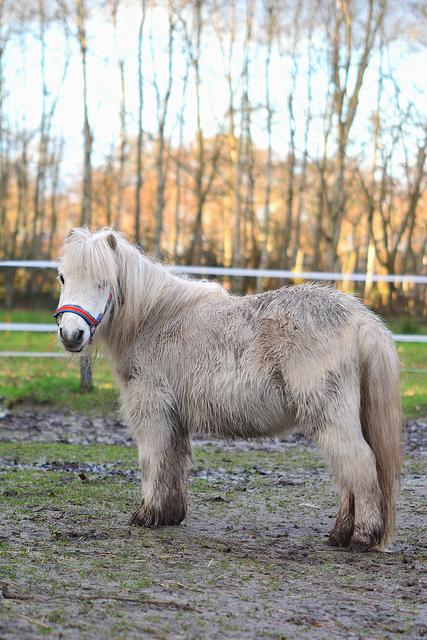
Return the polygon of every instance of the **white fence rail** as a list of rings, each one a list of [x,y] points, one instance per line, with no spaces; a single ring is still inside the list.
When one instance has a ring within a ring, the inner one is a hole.
[[[301,272],[291,271],[293,270],[246,269],[223,267],[196,266],[178,265],[165,265],[166,269],[179,273],[186,273],[196,275],[209,275],[243,277],[258,277],[290,280],[288,279],[327,281],[340,281],[361,282],[365,281],[374,282],[410,283],[417,284],[427,284],[427,275],[393,275],[362,273],[316,272],[307,271]],[[24,261],[12,260],[0,261],[0,267],[29,268],[51,268],[56,269],[59,265],[59,261],[40,261],[30,260]]]
[[[4,323],[0,323],[0,331],[29,332],[55,332],[57,328],[56,324],[32,323],[12,323],[6,322]]]

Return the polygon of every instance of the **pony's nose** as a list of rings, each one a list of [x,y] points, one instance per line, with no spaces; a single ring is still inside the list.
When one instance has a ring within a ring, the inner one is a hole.
[[[84,339],[84,331],[77,329],[73,331],[67,331],[65,328],[61,327],[59,329],[59,336],[62,342],[66,348],[75,350],[79,348],[82,344]]]

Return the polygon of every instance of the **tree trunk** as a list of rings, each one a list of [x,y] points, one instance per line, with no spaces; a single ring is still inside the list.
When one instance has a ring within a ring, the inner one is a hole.
[[[143,32],[146,14],[146,0],[142,0],[141,11],[141,18],[139,27],[138,42],[138,124],[137,147],[136,185],[135,188],[135,210],[134,233],[134,240],[136,244],[141,244],[140,231],[141,205],[141,195],[143,183],[143,143],[144,139],[143,124],[143,116],[144,96],[143,94],[144,82],[142,70],[142,54]]]
[[[77,34],[80,50],[82,66],[83,87],[84,123],[83,127],[84,145],[84,158],[83,181],[80,226],[91,226],[92,222],[92,153],[93,137],[89,120],[88,105],[87,66],[87,51],[86,28],[86,9],[85,0],[76,0],[77,24]]]
[[[169,20],[168,63],[168,73],[166,89],[163,96],[160,95],[160,90],[157,80],[157,73],[154,74],[154,84],[157,100],[157,108],[158,130],[156,162],[157,184],[157,191],[154,234],[153,239],[153,255],[156,259],[161,257],[161,240],[163,229],[163,224],[165,204],[165,193],[167,173],[167,162],[165,156],[166,143],[165,136],[165,130],[169,101],[172,88],[173,70],[172,66],[173,56],[174,23],[172,17],[172,8],[170,2],[168,2]]]
[[[272,177],[272,121],[273,113],[270,98],[270,70],[273,30],[273,6],[269,3],[266,9],[268,15],[267,54],[265,69],[266,99],[267,120],[266,125],[268,140],[266,174],[263,229],[263,241],[259,265],[259,270],[265,270],[268,266],[268,262],[269,254],[268,249],[270,225],[270,205]],[[257,277],[256,282],[256,292],[263,292],[264,277]]]

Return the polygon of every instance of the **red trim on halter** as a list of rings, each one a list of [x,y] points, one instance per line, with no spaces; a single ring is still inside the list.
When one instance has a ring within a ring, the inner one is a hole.
[[[97,321],[91,314],[80,307],[76,305],[65,305],[59,308],[58,308],[54,315],[55,318],[60,314],[65,312],[69,312],[74,313],[80,316],[86,320],[90,326],[97,326]]]

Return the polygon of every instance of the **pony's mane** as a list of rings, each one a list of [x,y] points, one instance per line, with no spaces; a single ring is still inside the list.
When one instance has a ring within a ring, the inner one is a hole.
[[[60,255],[60,262],[66,270],[71,270],[79,275],[83,279],[97,284],[106,283],[112,285],[117,279],[117,262],[109,244],[107,238],[112,231],[107,228],[103,229],[97,232],[93,232],[88,228],[76,228],[70,230],[64,242]]]
[[[81,277],[96,283],[106,283],[113,291],[114,307],[120,311],[121,334],[126,341],[155,306],[159,310],[167,304],[169,314],[174,313],[174,308],[193,303],[199,299],[205,297],[230,295],[221,285],[203,280],[197,280],[174,274],[163,266],[149,258],[136,246],[131,244],[122,233],[107,227],[97,231],[93,231],[87,228],[77,228],[70,231],[64,242],[61,261],[65,268],[81,271]],[[121,298],[125,301],[121,307]]]

